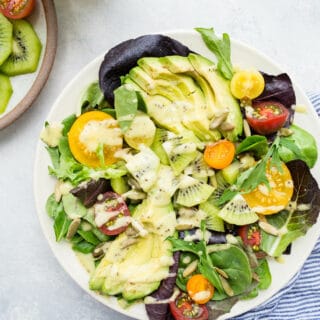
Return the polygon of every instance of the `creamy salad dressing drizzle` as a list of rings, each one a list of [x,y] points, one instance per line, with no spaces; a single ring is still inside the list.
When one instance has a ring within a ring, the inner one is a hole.
[[[107,120],[100,121],[92,120],[87,123],[81,132],[79,136],[79,140],[82,144],[86,146],[87,150],[90,152],[96,152],[99,145],[118,146],[122,144],[122,133],[121,129],[116,127],[117,125],[117,121],[112,119],[105,119]]]

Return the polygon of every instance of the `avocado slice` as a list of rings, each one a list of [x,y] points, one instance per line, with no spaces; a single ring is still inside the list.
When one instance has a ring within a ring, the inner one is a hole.
[[[144,237],[138,238],[137,242],[128,247],[124,248],[124,244],[130,238],[125,234],[123,234],[113,241],[106,254],[91,277],[90,282],[90,289],[97,290],[106,295],[112,295],[121,294],[127,300],[131,300],[138,299],[147,295],[157,289],[161,281],[168,276],[169,268],[172,261],[171,243],[157,234],[149,233]]]
[[[105,55],[99,71],[99,85],[106,99],[112,106],[114,102],[114,90],[121,85],[120,77],[128,73],[131,68],[135,66],[138,59],[145,56],[158,57],[176,54],[186,56],[190,53],[190,49],[178,41],[167,36],[156,34],[149,35],[144,35],[137,38],[124,41],[109,50]]]
[[[166,108],[171,108],[173,113],[178,113],[182,123],[186,128],[193,131],[200,139],[205,141],[212,140],[218,140],[220,136],[219,132],[215,130],[209,130],[209,121],[206,110],[206,103],[202,91],[196,84],[191,77],[183,75],[176,75],[168,71],[163,70],[162,66],[158,64],[158,58],[144,58],[137,63],[141,63],[148,72],[140,67],[136,67],[130,70],[129,77],[150,96],[158,95],[164,97],[169,100],[173,104],[165,103]],[[154,80],[150,74],[159,77]],[[154,114],[150,116],[157,119],[157,114]],[[148,102],[145,98],[145,103],[148,110]],[[174,119],[178,119],[176,115]]]
[[[198,108],[206,112],[206,104],[204,96],[201,90],[191,77],[181,74],[177,74],[173,73],[164,67],[159,58],[146,57],[138,60],[138,65],[154,79],[161,80],[161,79],[166,80],[171,84],[173,84],[179,88],[183,94],[185,99],[187,100]]]
[[[140,92],[146,106],[147,112],[150,117],[154,120],[156,124],[162,127],[175,133],[179,133],[185,130],[181,122],[181,118],[180,114],[177,109],[177,106],[168,99],[163,96],[159,95],[149,95],[137,84],[127,75],[123,80],[125,84],[130,86],[134,90]]]
[[[209,131],[209,121],[213,115],[211,108],[212,108],[211,100],[208,105],[207,99],[197,81],[187,74],[172,72],[163,61],[162,58],[153,58],[147,57],[139,59],[138,64],[144,70],[154,79],[162,79],[167,80],[170,84],[179,88],[183,94],[185,103],[178,100],[178,103],[180,107],[184,125],[189,129],[195,132],[198,137],[203,140],[210,140],[212,137],[215,141],[221,137],[216,130]],[[173,95],[168,98],[175,102]],[[190,67],[193,69],[192,65],[189,63]],[[187,62],[189,60],[185,58]]]
[[[228,110],[229,112],[227,117],[226,122],[233,125],[233,129],[229,130],[222,130],[223,136],[232,141],[236,141],[238,138],[238,136],[242,134],[243,126],[242,116],[239,104],[235,98],[231,95],[229,81],[223,78],[216,72],[214,63],[206,58],[202,56],[195,54],[191,54],[187,57],[191,63],[196,71],[209,83],[211,87],[214,92],[215,97],[216,107],[220,109],[222,113]]]
[[[90,289],[98,291],[106,295],[113,295],[122,294],[123,298],[127,300],[131,300],[138,299],[147,295],[157,289],[161,281],[168,277],[169,268],[172,263],[172,247],[170,241],[164,239],[173,234],[175,229],[176,221],[175,213],[171,203],[164,205],[158,205],[151,199],[147,198],[141,204],[137,206],[134,212],[134,219],[144,227],[149,232],[145,235],[137,238],[131,238],[125,233],[120,234],[111,244],[105,255],[91,276],[89,284]],[[137,240],[129,245],[131,240]]]
[[[130,70],[129,75],[132,80],[144,90],[147,94],[152,95],[160,95],[165,97],[170,100],[184,100],[184,95],[177,87],[170,84],[166,80],[158,79],[154,79],[146,72],[142,68],[138,67],[135,67]]]
[[[137,206],[134,214],[134,218],[144,225],[146,225],[149,232],[160,235],[164,239],[174,234],[176,222],[176,218],[171,201],[165,205],[158,205],[151,197],[146,199],[142,203]],[[151,190],[150,193],[152,194],[154,190]],[[162,175],[164,170],[161,170]],[[161,180],[160,176],[158,180]]]
[[[206,103],[207,109],[207,115],[210,120],[218,114],[219,116],[219,110],[216,109],[215,103],[215,99],[214,94],[210,86],[207,81],[196,72],[192,65],[187,57],[179,56],[176,55],[172,56],[168,56],[159,58],[164,67],[173,73],[178,74],[184,74],[192,77],[197,84],[201,89],[204,95]]]

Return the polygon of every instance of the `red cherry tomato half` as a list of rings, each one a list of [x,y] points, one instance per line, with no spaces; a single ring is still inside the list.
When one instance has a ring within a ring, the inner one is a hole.
[[[256,224],[252,224],[254,225],[245,225],[238,228],[238,233],[242,240],[244,244],[244,245],[252,247],[253,250],[257,257],[258,258],[262,258],[266,256],[266,254],[262,251],[260,249],[261,239],[262,241],[261,231],[258,225]]]
[[[241,226],[238,230],[238,233],[240,236],[244,244],[253,247],[259,247],[259,246],[261,242],[261,234],[259,228],[255,225],[243,225],[245,226]]]
[[[200,305],[194,302],[186,293],[183,293],[178,296],[176,300],[172,302],[170,302],[170,310],[175,320],[186,320],[190,319],[201,320],[207,320],[209,317],[208,310],[206,306],[204,305]]]
[[[246,109],[246,118],[251,128],[259,134],[264,135],[268,135],[277,131],[284,125],[289,116],[289,111],[285,106],[278,102],[272,101],[264,101],[262,102],[257,102],[253,104],[252,108]]]
[[[35,0],[0,0],[0,10],[2,14],[11,19],[21,19],[27,17],[33,11],[35,4]]]
[[[106,215],[107,222],[98,228],[105,234],[108,235],[117,235],[125,231],[128,226],[130,222],[129,220],[125,218],[130,216],[129,210],[125,202],[121,196],[116,193],[112,192],[105,192],[101,197],[94,206],[96,218],[98,214],[100,215]]]

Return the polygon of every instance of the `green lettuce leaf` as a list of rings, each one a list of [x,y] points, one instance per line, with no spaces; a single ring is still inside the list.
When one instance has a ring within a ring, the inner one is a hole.
[[[126,85],[122,85],[114,91],[115,102],[115,106],[116,114],[119,125],[121,129],[124,133],[129,129],[138,109],[139,101],[137,94],[134,90],[128,89]]]
[[[209,253],[213,248],[215,248],[214,252],[210,253],[210,257],[212,264],[225,272],[228,276],[227,280],[235,295],[245,292],[250,285],[252,281],[252,273],[250,265],[249,260],[245,252],[236,245],[229,245],[226,249],[224,244],[216,244],[208,246]],[[228,296],[219,292],[213,296],[213,300],[221,300],[227,298]],[[220,247],[223,250],[219,250]]]
[[[264,290],[268,288],[271,285],[272,279],[271,273],[269,268],[268,261],[265,259],[259,259],[258,261],[259,263],[258,268],[257,266],[254,270],[257,275],[258,275],[259,279],[258,288],[262,290]]]
[[[70,149],[67,136],[63,136],[59,142],[58,148],[47,148],[53,164],[53,167],[49,166],[48,170],[50,175],[54,176],[59,179],[64,181],[66,180],[70,181],[73,185],[77,185],[82,182],[92,179],[97,180],[100,178],[110,179],[113,178],[118,178],[128,173],[124,163],[120,161],[120,162],[101,168],[94,168],[88,167],[76,161],[71,152]]]
[[[83,95],[81,101],[81,113],[82,113],[96,109],[100,110],[109,106],[107,102],[105,101],[104,96],[99,86],[98,82],[93,82],[88,86]]]
[[[54,168],[58,168],[60,164],[60,155],[58,147],[52,147],[46,146],[46,149],[50,157],[52,164]]]
[[[272,235],[262,231],[262,236],[261,249],[273,257],[278,257],[286,250],[287,246],[297,238],[306,234],[306,233],[311,226],[316,223],[319,214],[320,206],[320,191],[317,182],[313,177],[306,163],[301,160],[293,160],[286,164],[290,171],[294,184],[294,190],[291,202],[288,207],[277,214],[271,215],[267,217],[267,222],[280,230],[280,234],[277,236]]]
[[[318,151],[316,142],[314,137],[309,133],[296,125],[292,125],[290,128],[293,132],[292,136],[286,137],[282,137],[280,146],[279,150],[279,154],[282,160],[285,162],[298,159],[305,161],[310,168],[314,166],[317,160],[318,156]],[[292,147],[293,143],[295,145],[297,150],[293,149]]]
[[[64,208],[62,208],[62,203],[55,200],[55,196],[53,192],[48,198],[46,202],[46,211],[49,217],[55,219],[59,212],[60,211]]]
[[[75,114],[73,114],[69,116],[62,121],[62,123],[64,127],[62,132],[63,136],[67,137],[67,135],[76,119],[77,118]]]

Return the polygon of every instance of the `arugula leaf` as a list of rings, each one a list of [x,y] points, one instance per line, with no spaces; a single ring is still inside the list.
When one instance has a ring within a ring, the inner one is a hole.
[[[237,180],[237,188],[243,193],[248,193],[254,190],[257,186],[261,184],[265,184],[268,188],[269,186],[269,182],[266,175],[266,170],[268,158],[265,157],[265,158],[260,161],[255,167],[251,168],[242,174],[239,177],[240,184],[239,185]]]
[[[105,242],[110,240],[111,238],[111,236],[106,235],[99,230],[100,229],[94,228],[91,230],[92,232],[100,242]],[[92,224],[95,225],[95,223]]]
[[[227,33],[223,33],[222,38],[223,39],[219,39],[215,33],[213,28],[194,28],[201,34],[202,38],[209,49],[217,56],[218,60],[217,67],[223,77],[229,80],[233,77],[233,69],[231,61],[230,39]]]
[[[276,167],[282,173],[281,156],[280,152],[281,148],[286,148],[296,157],[300,159],[304,157],[298,147],[292,139],[277,136],[267,152],[261,160],[253,167],[243,172],[238,178],[236,183],[236,187],[239,192],[243,193],[247,193],[253,191],[258,185],[263,184],[270,188],[269,182],[267,178],[266,173],[267,164],[270,158],[271,165]],[[224,199],[229,199],[230,194],[221,197]]]
[[[129,129],[138,109],[139,99],[138,101],[137,93],[133,90],[128,89],[126,85],[122,85],[114,91],[114,101],[117,119],[121,130],[125,133]]]
[[[71,239],[70,241],[72,244],[76,244],[82,241],[83,241],[83,239],[80,235],[76,233]]]
[[[78,230],[77,232],[83,239],[92,244],[96,246],[97,245],[101,242],[99,240],[91,230],[87,231],[82,230]]]
[[[83,241],[73,244],[72,249],[76,251],[78,251],[82,253],[89,253],[93,251],[96,246],[84,240]]]
[[[62,207],[60,209],[57,214],[54,221],[54,226],[53,226],[55,234],[56,240],[58,242],[66,235],[71,222],[71,221],[68,217]]]
[[[257,135],[251,135],[253,136],[246,137],[238,146],[236,150],[236,154],[239,154],[245,152],[252,152],[259,158],[263,156],[267,153],[268,149],[268,142],[266,137],[265,136]]]
[[[257,186],[261,184],[265,184],[269,189],[270,187],[269,182],[267,178],[266,173],[267,164],[269,160],[277,149],[279,145],[280,138],[277,137],[263,158],[253,167],[247,170],[240,175],[237,180],[236,185],[237,189],[242,193],[248,193],[254,190]]]
[[[169,236],[168,240],[172,242],[173,250],[174,251],[190,252],[198,256],[199,260],[198,267],[199,271],[204,275],[221,294],[224,294],[224,290],[219,277],[217,273],[214,268],[214,267],[206,250],[206,244],[203,240],[196,243],[186,241],[179,239],[174,238]]]
[[[229,189],[226,189],[219,198],[219,199],[215,201],[215,204],[219,207],[233,199],[233,198],[240,192]]]
[[[275,149],[270,159],[270,163],[271,167],[276,167],[279,172],[282,173],[283,173],[282,165],[282,161],[281,161],[278,149]]]

